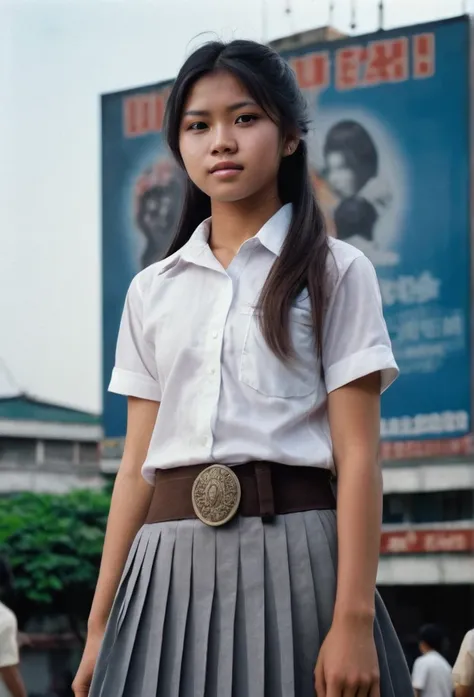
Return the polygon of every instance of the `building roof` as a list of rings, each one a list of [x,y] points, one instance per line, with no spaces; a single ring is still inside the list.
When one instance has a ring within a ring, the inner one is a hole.
[[[94,414],[70,408],[39,401],[26,395],[19,395],[21,396],[0,398],[0,420],[31,421],[36,421],[52,423],[74,424],[89,425],[100,425],[101,420],[99,415]]]
[[[72,424],[80,426],[100,426],[101,420],[99,415],[47,402],[30,394],[20,386],[4,361],[0,357],[0,421],[25,422],[35,422],[63,424]]]

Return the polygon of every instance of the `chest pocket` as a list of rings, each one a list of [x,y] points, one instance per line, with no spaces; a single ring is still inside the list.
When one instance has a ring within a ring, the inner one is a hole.
[[[318,371],[313,331],[310,314],[304,309],[297,307],[293,307],[290,312],[289,328],[295,354],[288,361],[284,361],[277,357],[268,346],[260,329],[258,316],[252,308],[245,308],[242,312],[242,321],[246,321],[246,328],[241,358],[239,379],[243,383],[262,394],[270,397],[291,398],[305,397],[311,394],[316,390],[318,379]]]

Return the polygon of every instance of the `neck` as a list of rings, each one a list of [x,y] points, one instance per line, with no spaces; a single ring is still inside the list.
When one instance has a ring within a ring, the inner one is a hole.
[[[238,202],[228,203],[211,201],[212,227],[209,243],[212,250],[223,249],[235,255],[246,240],[256,235],[266,222],[283,206],[276,192],[267,196],[263,200],[259,198],[258,202],[253,198]]]

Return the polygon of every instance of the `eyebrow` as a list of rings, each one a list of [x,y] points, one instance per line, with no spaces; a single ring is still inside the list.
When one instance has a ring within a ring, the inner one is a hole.
[[[248,106],[257,107],[258,105],[252,101],[247,100],[240,102],[228,106],[226,110],[229,112],[233,112]],[[184,116],[209,116],[210,112],[207,110],[187,110],[184,114]]]

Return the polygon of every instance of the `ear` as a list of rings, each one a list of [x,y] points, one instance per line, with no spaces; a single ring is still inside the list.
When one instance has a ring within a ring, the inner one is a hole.
[[[283,144],[282,157],[287,157],[293,155],[296,151],[298,147],[300,141],[300,137],[294,136],[288,136],[284,139]]]

